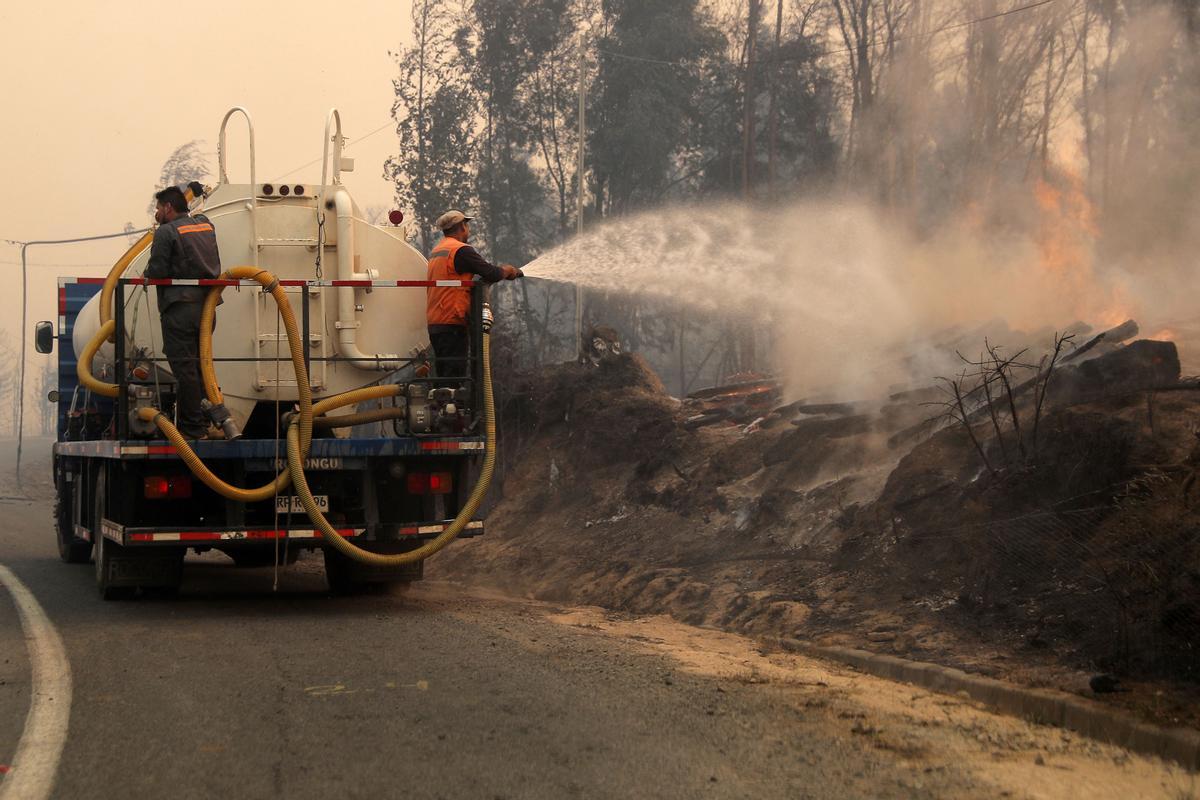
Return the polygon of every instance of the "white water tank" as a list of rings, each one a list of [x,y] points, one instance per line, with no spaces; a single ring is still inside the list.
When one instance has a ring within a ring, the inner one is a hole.
[[[194,213],[204,213],[215,227],[223,269],[257,263],[280,279],[315,280],[319,254],[322,279],[426,280],[426,260],[404,240],[402,229],[368,224],[342,185],[325,186],[324,224],[318,222],[322,187],[291,183],[282,197],[280,187],[261,184],[220,184]],[[310,379],[315,399],[376,383],[429,342],[425,318],[426,290],[422,287],[378,288],[322,287],[309,289],[310,354],[313,359],[338,357],[333,362],[312,361]],[[215,369],[227,407],[241,427],[259,402],[296,401],[297,387],[285,331],[272,297],[255,286],[225,287],[213,339],[214,357],[259,358],[254,362],[216,362]],[[124,317],[128,359],[139,349],[154,358],[164,358],[155,287],[126,286]],[[83,308],[74,326],[73,343],[77,356],[99,328],[99,294]],[[114,359],[114,347],[107,343],[98,353],[92,369],[97,374]],[[301,287],[285,287],[299,326],[302,316]],[[141,277],[149,258],[149,247],[126,270],[125,277]],[[384,369],[376,367],[376,354],[382,357]],[[158,364],[168,374],[169,363]]]

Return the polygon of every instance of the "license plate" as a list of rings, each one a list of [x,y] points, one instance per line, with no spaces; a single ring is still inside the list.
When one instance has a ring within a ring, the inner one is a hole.
[[[291,513],[306,514],[305,510],[300,498],[297,496],[281,496],[276,496],[276,511],[280,513]],[[328,495],[315,495],[314,498],[318,509],[323,513],[327,513],[329,509]]]

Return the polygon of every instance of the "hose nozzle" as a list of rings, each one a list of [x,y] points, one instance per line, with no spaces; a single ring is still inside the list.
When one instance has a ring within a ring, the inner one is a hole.
[[[201,401],[201,407],[212,423],[221,429],[226,440],[234,440],[240,438],[242,434],[232,416],[223,403],[215,404],[204,397]]]

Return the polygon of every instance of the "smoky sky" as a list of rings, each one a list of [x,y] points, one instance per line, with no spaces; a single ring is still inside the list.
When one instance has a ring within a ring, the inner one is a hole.
[[[139,227],[149,224],[146,208],[164,161],[179,144],[201,138],[216,170],[217,131],[223,114],[234,105],[246,106],[254,118],[258,180],[271,180],[314,159],[319,160],[288,177],[298,182],[318,183],[324,120],[329,107],[339,107],[356,166],[343,180],[361,206],[391,206],[392,188],[382,176],[382,163],[398,147],[391,125],[356,144],[356,140],[389,123],[395,65],[389,54],[412,40],[408,1],[362,0],[340,5],[304,0],[149,5],[97,0],[70,0],[49,4],[12,1],[0,4],[0,74],[5,75],[0,143],[4,166],[0,189],[0,237],[17,240],[58,239],[120,231],[128,221]],[[58,275],[102,275],[128,244],[119,238],[112,242],[30,249],[29,322],[53,317]],[[9,278],[0,309],[6,336],[19,334],[19,248],[0,243],[0,266]],[[233,121],[229,133],[229,174],[232,182],[248,182],[247,137],[244,122]]]

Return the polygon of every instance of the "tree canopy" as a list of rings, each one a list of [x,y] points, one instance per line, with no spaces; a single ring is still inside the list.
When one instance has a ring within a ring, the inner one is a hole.
[[[1011,223],[1013,190],[1043,181],[1082,188],[1112,246],[1130,253],[1152,245],[1163,233],[1184,231],[1196,197],[1200,116],[1197,2],[1167,4],[1138,0],[1068,0],[1053,3],[989,0],[570,0],[417,0],[413,6],[414,45],[396,54],[396,118],[399,150],[385,168],[401,204],[414,209],[426,250],[435,236],[431,221],[447,207],[478,211],[480,235],[496,258],[522,263],[572,234],[578,222],[576,200],[581,171],[588,220],[628,213],[670,201],[734,197],[766,202],[833,189],[875,202],[917,229],[966,208],[987,224]],[[580,94],[585,98],[584,159],[579,161]]]

